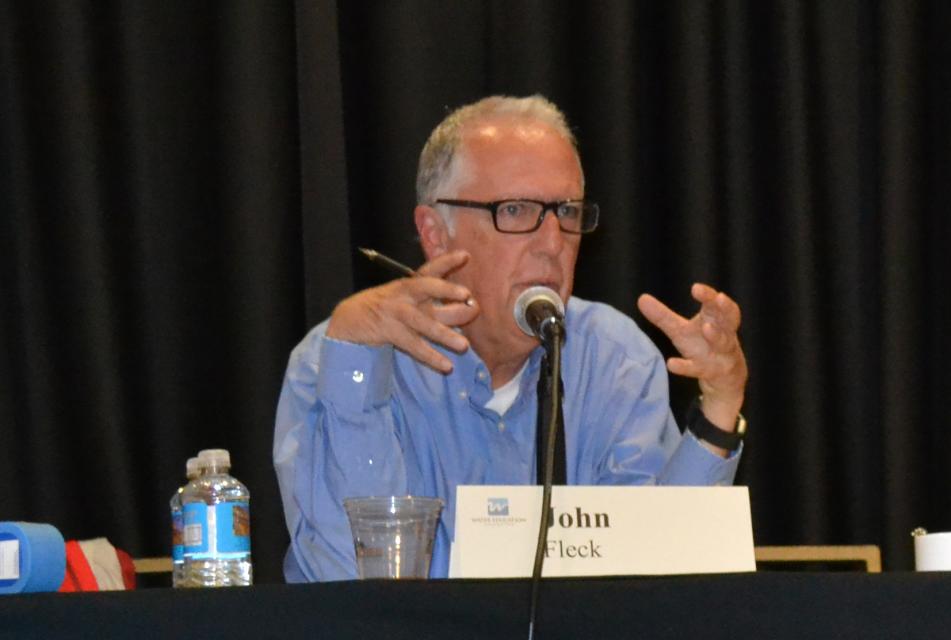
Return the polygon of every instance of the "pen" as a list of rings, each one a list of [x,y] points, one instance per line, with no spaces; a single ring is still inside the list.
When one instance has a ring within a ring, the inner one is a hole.
[[[411,268],[375,250],[361,247],[358,250],[370,260],[406,277],[420,277],[419,273]],[[466,305],[472,307],[475,301],[470,297],[465,302]]]
[[[388,268],[407,277],[416,277],[420,275],[417,272],[409,267],[393,259],[374,250],[360,247],[359,251],[365,255],[370,260]]]

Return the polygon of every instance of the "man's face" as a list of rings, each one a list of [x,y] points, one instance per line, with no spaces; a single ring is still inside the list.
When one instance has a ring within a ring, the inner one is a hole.
[[[526,355],[538,342],[520,331],[513,317],[514,303],[521,292],[534,284],[553,288],[566,302],[572,291],[574,269],[581,236],[562,232],[555,215],[549,210],[540,229],[528,234],[505,234],[495,230],[489,211],[454,207],[455,232],[448,240],[447,250],[464,249],[472,255],[467,264],[450,278],[470,288],[482,311],[464,330],[479,354],[486,360]],[[522,198],[549,202],[583,198],[583,176],[572,145],[547,125],[532,122],[499,120],[473,126],[465,133],[460,150],[462,165],[452,193],[439,193],[440,197],[486,202]]]

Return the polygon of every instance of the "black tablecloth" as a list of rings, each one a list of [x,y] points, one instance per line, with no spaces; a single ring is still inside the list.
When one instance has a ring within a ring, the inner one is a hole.
[[[0,637],[73,638],[365,638],[375,639],[462,638],[527,638],[528,580],[469,580],[465,581],[349,582],[303,585],[266,585],[244,588],[193,590],[150,589],[133,592],[0,596]],[[737,575],[588,579],[548,579],[542,585],[537,638],[634,638],[638,639],[739,638],[942,638],[951,636],[951,574],[847,574],[762,573]]]

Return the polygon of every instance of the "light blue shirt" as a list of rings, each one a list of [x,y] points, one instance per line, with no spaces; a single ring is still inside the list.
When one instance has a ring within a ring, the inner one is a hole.
[[[443,376],[394,348],[358,345],[325,338],[326,321],[314,328],[292,352],[278,406],[274,447],[274,457],[291,543],[285,561],[285,577],[292,582],[356,578],[354,551],[342,500],[351,496],[410,495],[442,497],[446,505],[438,527],[430,576],[446,577],[455,519],[455,488],[462,484],[535,484],[536,387],[543,348],[535,349],[521,378],[518,398],[503,415],[483,407],[493,394],[488,369],[472,349],[461,355],[441,349],[454,365],[453,373]],[[608,306],[571,297],[566,309],[566,333],[562,361],[568,483],[581,485],[732,484],[739,458],[737,453],[725,459],[709,451],[689,431],[682,437],[669,408],[667,371],[661,353],[631,319]]]

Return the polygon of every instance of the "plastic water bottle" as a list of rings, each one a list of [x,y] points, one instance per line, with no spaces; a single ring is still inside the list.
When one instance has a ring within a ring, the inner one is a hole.
[[[181,497],[185,488],[184,484],[173,495],[170,501],[170,505],[172,525],[172,559],[173,563],[172,582],[172,587],[180,587],[183,579],[184,563],[184,522],[182,502]],[[200,473],[199,458],[193,457],[188,459],[186,465],[186,477],[189,482],[198,477]]]
[[[182,586],[194,587],[243,586],[252,584],[252,570],[250,540],[249,492],[243,484],[230,475],[230,454],[226,449],[212,449],[199,452],[199,463],[203,468],[201,475],[190,482],[184,489],[182,496],[184,523],[184,575]]]

